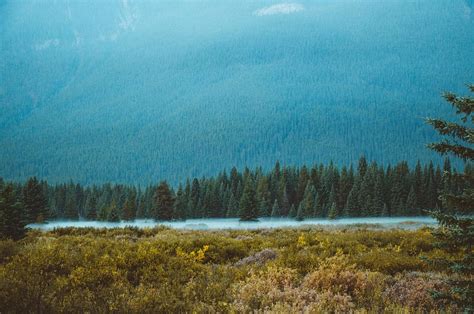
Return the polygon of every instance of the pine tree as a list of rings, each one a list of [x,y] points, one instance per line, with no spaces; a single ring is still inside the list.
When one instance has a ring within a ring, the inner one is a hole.
[[[345,215],[349,217],[355,217],[360,216],[359,209],[358,201],[359,195],[359,190],[358,179],[354,184],[348,196],[347,201],[345,207]]]
[[[230,218],[231,217],[236,217],[238,216],[239,208],[239,204],[233,193],[232,192],[228,203],[226,217]]]
[[[281,216],[285,216],[284,217],[288,216],[288,215],[290,208],[290,203],[288,197],[287,188],[285,188],[283,192],[283,194],[281,204]]]
[[[258,204],[257,204],[255,188],[251,177],[248,177],[245,181],[245,185],[239,205],[239,216],[241,221],[253,221],[257,220],[258,216]]]
[[[459,194],[444,190],[441,196],[445,210],[437,210],[430,212],[437,219],[440,226],[434,234],[439,239],[439,244],[460,258],[453,260],[443,260],[442,265],[448,265],[448,270],[460,274],[459,278],[451,280],[451,290],[449,295],[438,292],[434,296],[448,298],[456,302],[462,310],[468,313],[474,311],[474,284],[473,280],[474,272],[474,220],[473,216],[474,210],[474,177],[473,172],[454,175],[446,171],[444,175],[449,177],[450,181],[454,180],[463,183],[464,188]],[[466,162],[474,162],[474,113],[474,97],[459,97],[451,93],[447,93],[443,96],[453,107],[460,116],[460,123],[449,122],[439,119],[428,119],[427,122],[442,136],[448,137],[441,142],[429,144],[429,148],[443,155],[450,154],[460,158]],[[474,94],[474,85],[470,85],[470,91]]]
[[[383,183],[383,179],[381,175],[379,174],[376,179],[374,187],[372,206],[370,210],[370,215],[373,216],[380,216],[383,210],[384,204],[385,206],[384,198]]]
[[[324,217],[324,205],[321,199],[321,193],[317,193],[315,199],[313,211],[312,217]]]
[[[108,211],[107,221],[112,222],[118,222],[120,221],[120,217],[118,208],[114,200],[111,205]]]
[[[142,196],[138,199],[140,200],[137,209],[136,218],[139,219],[147,218],[146,206],[146,202],[143,196]]]
[[[415,190],[413,186],[412,186],[407,197],[406,205],[406,209],[404,213],[404,215],[415,215],[417,212],[417,202]]]
[[[339,182],[338,205],[339,209],[344,209],[347,201],[348,196],[352,187],[353,181],[353,170],[348,171],[346,167],[344,166],[341,171],[341,174]]]
[[[295,218],[297,216],[298,212],[294,204],[292,204],[290,209],[289,216],[291,218]]]
[[[186,200],[184,197],[184,192],[181,185],[179,185],[175,200],[173,207],[173,212],[174,210],[173,217],[176,219],[185,220],[186,218]]]
[[[79,217],[76,204],[76,199],[75,186],[73,185],[69,185],[66,192],[66,197],[64,214],[64,218],[72,220],[77,220]]]
[[[90,220],[94,220],[97,219],[97,200],[94,194],[92,193],[88,198],[85,204],[86,214],[86,219]]]
[[[303,201],[299,204],[302,204],[302,210],[303,210],[302,214],[304,218],[310,217],[313,215],[315,207],[316,207],[315,202],[316,195],[316,191],[313,185],[309,183],[308,184],[304,192]]]
[[[358,175],[360,179],[363,179],[366,173],[368,166],[367,161],[365,156],[361,156],[358,163]]]
[[[22,205],[15,196],[14,189],[11,184],[7,184],[7,185],[3,187],[0,196],[0,238],[9,238],[17,240],[21,238],[25,235],[26,231],[25,226],[27,225],[24,213],[25,213],[24,209]]]
[[[26,212],[26,218],[28,222],[41,222],[45,221],[48,217],[48,202],[43,190],[42,186],[35,176],[28,180],[23,190],[23,205]]]
[[[109,213],[109,209],[106,205],[102,205],[99,210],[97,214],[97,219],[100,221],[106,221],[108,219]]]
[[[271,215],[270,208],[270,204],[266,198],[262,198],[259,202],[258,215],[260,217],[268,217]]]
[[[332,220],[332,219],[336,219],[338,215],[338,212],[335,202],[333,202],[329,210],[328,214],[328,218]]]
[[[301,221],[304,220],[305,214],[304,216],[304,211],[305,211],[301,202],[300,205],[298,207],[297,213],[295,218],[297,221]]]
[[[135,219],[136,213],[136,206],[135,199],[134,195],[130,195],[127,199],[123,206],[122,212],[122,216],[123,220],[127,221],[131,221]]]
[[[416,198],[417,202],[416,207],[418,209],[417,214],[421,214],[421,210],[423,207],[423,177],[421,164],[419,160],[418,159],[416,166],[415,165],[413,184],[415,191]]]
[[[152,210],[152,217],[156,220],[171,220],[173,217],[173,211],[174,199],[171,191],[167,182],[166,181],[162,181],[157,188],[155,193],[154,202],[155,200],[154,206]]]
[[[271,217],[274,218],[282,217],[281,216],[281,211],[277,200],[275,199],[274,203],[272,207]]]
[[[297,188],[296,203],[300,203],[303,199],[305,190],[309,180],[310,179],[306,165],[305,167],[304,165],[301,169],[299,176],[298,184]]]

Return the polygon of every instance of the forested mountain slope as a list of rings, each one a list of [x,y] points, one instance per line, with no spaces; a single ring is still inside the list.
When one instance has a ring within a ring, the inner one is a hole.
[[[436,136],[423,122],[423,117],[448,114],[449,109],[439,96],[445,90],[464,92],[466,83],[472,82],[474,70],[474,14],[471,1],[302,1],[284,4],[272,1],[66,1],[0,1],[0,175],[8,179],[22,179],[35,175],[53,182],[63,182],[71,178],[84,184],[109,181],[146,184],[164,178],[174,182],[189,176],[213,175],[224,168],[262,165],[268,169],[279,159],[284,165],[334,161],[339,165],[354,161],[362,154],[383,163],[407,160],[412,162],[437,158],[423,147]]]

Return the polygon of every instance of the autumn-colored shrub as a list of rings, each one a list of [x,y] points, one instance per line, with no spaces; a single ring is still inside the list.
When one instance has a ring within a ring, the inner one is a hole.
[[[446,308],[446,307],[451,308],[452,306],[444,300],[436,300],[431,296],[430,292],[435,291],[443,291],[447,292],[449,288],[445,278],[442,275],[430,273],[424,273],[412,272],[410,273],[400,274],[395,277],[384,293],[384,297],[390,302],[411,308],[421,309],[419,310],[427,311]]]
[[[428,291],[449,289],[447,277],[436,273],[437,269],[421,260],[421,256],[451,258],[459,258],[434,246],[432,236],[425,230],[375,230],[352,228],[329,230],[317,228],[260,230],[189,231],[160,227],[150,229],[128,228],[118,229],[69,228],[43,232],[33,230],[21,241],[0,241],[0,313],[35,312],[51,313],[72,312],[176,313],[193,312],[218,313],[235,312],[319,313],[324,312],[408,312],[453,309],[450,305],[431,299]]]
[[[260,266],[264,265],[267,262],[273,260],[277,257],[277,253],[274,250],[270,249],[265,249],[263,250],[258,252],[250,256],[244,258],[235,263],[236,266],[250,265],[254,264]]]

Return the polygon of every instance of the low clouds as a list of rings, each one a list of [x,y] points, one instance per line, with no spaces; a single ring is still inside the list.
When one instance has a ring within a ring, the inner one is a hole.
[[[270,6],[259,9],[253,12],[254,15],[259,16],[264,16],[280,14],[290,14],[298,12],[304,10],[304,6],[298,3],[281,3],[274,5]]]

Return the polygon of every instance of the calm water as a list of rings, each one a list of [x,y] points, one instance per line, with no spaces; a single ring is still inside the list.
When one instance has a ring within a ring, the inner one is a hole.
[[[142,228],[151,228],[160,225],[178,229],[212,230],[221,229],[254,229],[273,228],[296,227],[312,225],[331,226],[338,226],[364,224],[374,224],[378,227],[387,228],[394,228],[413,229],[428,225],[435,225],[436,221],[430,217],[380,217],[366,218],[345,218],[333,220],[323,219],[309,219],[302,221],[295,221],[294,219],[282,218],[278,219],[272,218],[262,218],[257,222],[241,222],[236,218],[191,219],[184,221],[158,222],[153,220],[137,220],[129,222],[120,222],[84,221],[53,221],[43,224],[30,224],[28,227],[45,230],[50,230],[55,228],[76,227],[110,228],[132,226]]]

